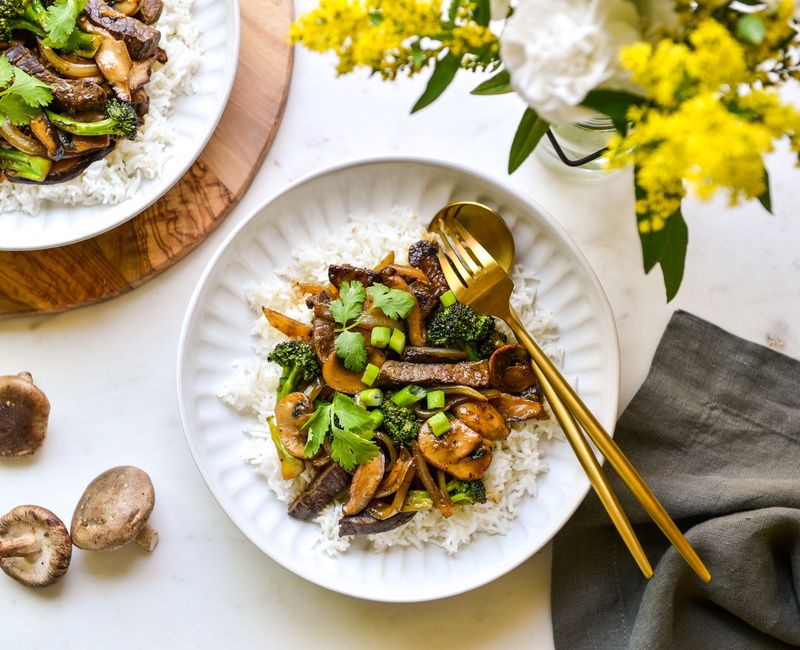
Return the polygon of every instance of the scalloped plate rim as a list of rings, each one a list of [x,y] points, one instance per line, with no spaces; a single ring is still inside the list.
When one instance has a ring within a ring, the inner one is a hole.
[[[582,271],[595,290],[602,308],[602,318],[606,329],[612,336],[610,343],[615,352],[609,360],[613,366],[608,373],[613,379],[607,399],[610,408],[609,419],[616,422],[619,412],[620,374],[621,364],[619,340],[614,316],[607,296],[595,273],[583,254],[567,232],[539,203],[516,188],[505,184],[493,176],[474,168],[435,157],[407,155],[391,155],[355,158],[310,172],[277,191],[251,210],[222,241],[206,265],[189,300],[181,327],[177,353],[176,384],[179,412],[185,438],[194,462],[203,479],[208,490],[237,529],[274,562],[306,581],[344,595],[370,601],[392,603],[426,602],[451,597],[479,588],[507,574],[545,547],[576,511],[590,489],[588,478],[581,474],[578,484],[566,498],[563,510],[552,532],[537,546],[503,564],[498,564],[490,574],[465,586],[458,585],[419,597],[397,596],[388,591],[378,594],[366,594],[342,580],[322,578],[305,569],[300,562],[289,567],[269,551],[269,546],[259,539],[246,516],[240,521],[227,505],[225,499],[214,489],[207,469],[202,465],[199,454],[189,429],[183,396],[184,390],[183,367],[193,318],[203,291],[218,262],[244,229],[275,201],[311,181],[346,169],[377,164],[395,163],[418,164],[440,167],[467,177],[476,177],[490,185],[499,193],[506,193],[531,207],[538,217],[549,227],[576,258]]]

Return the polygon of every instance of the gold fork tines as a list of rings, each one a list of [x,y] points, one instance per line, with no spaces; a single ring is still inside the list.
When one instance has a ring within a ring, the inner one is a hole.
[[[510,304],[513,283],[507,273],[481,243],[454,218],[437,219],[433,227],[441,244],[439,258],[446,280],[458,299],[481,313],[491,314],[503,320],[509,325],[519,341],[531,354],[534,369],[543,391],[592,485],[632,554],[646,576],[652,575],[652,570],[630,524],[579,427],[579,423],[650,516],[700,578],[707,582],[711,579],[709,572],[665,510],[630,462],[536,342],[527,332]]]

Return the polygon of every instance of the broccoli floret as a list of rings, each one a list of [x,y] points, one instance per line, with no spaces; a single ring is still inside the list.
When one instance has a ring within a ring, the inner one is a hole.
[[[453,503],[486,503],[487,500],[485,486],[481,479],[471,481],[453,480],[448,483],[447,487]]]
[[[45,38],[50,35],[47,28],[47,10],[40,0],[0,0],[0,41],[10,42],[14,31],[25,31],[30,32],[41,38]],[[92,35],[75,28],[65,43],[59,43],[60,49],[65,49],[70,52],[75,51],[90,57],[94,55],[100,44],[102,36]]]
[[[384,415],[383,428],[389,435],[393,443],[397,447],[409,447],[411,442],[417,439],[422,423],[417,418],[412,408],[405,406],[399,406],[392,401],[391,394],[387,396],[380,408]]]
[[[133,107],[129,104],[113,99],[108,102],[106,109],[107,118],[98,121],[84,122],[46,110],[45,112],[54,126],[69,133],[82,136],[90,136],[107,135],[122,136],[131,140],[136,137],[137,129],[137,116]]]
[[[493,317],[478,314],[469,307],[460,303],[456,302],[434,314],[428,325],[427,332],[427,342],[429,346],[438,347],[452,348],[466,351],[471,359],[486,358],[491,355],[497,336],[496,326]]]
[[[30,155],[15,149],[10,149],[0,148],[0,172],[5,174],[10,180],[21,179],[34,182],[41,182],[45,180],[52,166],[52,162],[47,158]]]
[[[270,354],[268,360],[278,364],[284,369],[279,382],[278,395],[279,400],[294,391],[300,381],[310,382],[320,375],[321,369],[312,345],[295,340],[279,343]]]

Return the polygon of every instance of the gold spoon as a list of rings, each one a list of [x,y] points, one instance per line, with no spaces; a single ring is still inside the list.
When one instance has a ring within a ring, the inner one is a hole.
[[[489,207],[475,202],[458,202],[447,206],[438,212],[428,228],[440,236],[444,254],[440,250],[440,261],[449,284],[459,300],[483,313],[490,313],[506,321],[532,356],[534,369],[543,391],[592,485],[643,573],[648,578],[652,576],[652,569],[630,524],[586,440],[581,433],[575,420],[579,422],[646,511],[701,579],[708,583],[712,578],[705,566],[630,462],[532,337],[528,334],[508,301],[514,285],[507,275],[516,257],[513,236],[501,216]]]

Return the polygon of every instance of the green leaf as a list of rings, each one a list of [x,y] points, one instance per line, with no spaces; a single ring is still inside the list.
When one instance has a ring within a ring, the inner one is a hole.
[[[0,98],[0,119],[5,119],[15,126],[25,126],[40,113],[39,109],[30,107],[22,98],[16,95],[9,95]]]
[[[510,76],[507,70],[503,69],[495,75],[482,83],[472,90],[470,94],[477,95],[492,95],[505,94],[513,91],[510,81]]]
[[[340,297],[330,303],[331,312],[336,322],[342,325],[346,325],[348,320],[356,318],[361,313],[366,296],[365,290],[361,282],[354,280],[351,282],[343,282],[339,288],[339,293]]]
[[[48,34],[44,42],[47,46],[60,49],[65,47],[76,27],[77,21],[84,9],[87,0],[56,0],[47,10],[47,16],[44,26]]]
[[[13,67],[6,56],[0,56],[0,88],[4,88],[10,84],[14,76]]]
[[[0,91],[0,95],[15,95],[19,97],[29,106],[35,108],[39,108],[47,105],[52,101],[53,97],[50,88],[47,84],[28,74],[19,68],[13,66],[14,80],[12,85],[4,90]]]
[[[774,214],[772,208],[772,204],[770,188],[770,181],[768,172],[765,167],[764,172],[765,191],[757,198],[762,205],[770,214]]]
[[[372,305],[379,308],[389,318],[395,320],[407,317],[416,303],[415,297],[411,294],[405,291],[398,289],[391,289],[380,283],[375,283],[366,290],[372,299]]]
[[[429,105],[439,97],[449,85],[455,76],[460,66],[461,58],[449,53],[441,59],[437,61],[426,88],[422,95],[411,110],[412,114]]]
[[[334,430],[331,445],[331,456],[341,467],[348,471],[352,471],[356,465],[364,464],[377,456],[380,452],[375,442],[371,440],[366,439],[358,434],[347,430]]]
[[[742,41],[755,45],[759,45],[763,42],[766,35],[766,26],[762,19],[756,15],[750,14],[739,18],[736,28],[736,36]]]
[[[365,434],[373,429],[374,421],[370,416],[368,410],[358,404],[350,397],[341,393],[336,393],[333,402],[333,413],[335,417],[332,421],[332,428],[339,430],[344,429],[361,434]]]
[[[533,109],[527,108],[520,122],[513,140],[510,152],[508,166],[508,173],[511,174],[521,165],[534,149],[549,127],[549,123],[541,119]]]
[[[344,364],[347,369],[355,372],[363,371],[367,363],[367,359],[364,336],[361,333],[349,331],[344,331],[339,334],[335,340],[334,344],[337,355],[342,359]]]
[[[312,417],[308,419],[303,428],[308,428],[308,435],[306,444],[303,453],[305,457],[309,458],[314,456],[318,451],[324,440],[325,436],[330,429],[331,421],[331,404],[324,402],[317,402],[317,406]]]
[[[645,102],[645,98],[624,91],[600,89],[598,90],[590,91],[583,101],[582,105],[607,116],[611,119],[618,131],[623,134],[627,133],[627,126],[628,122],[627,115],[629,108],[640,105]]]
[[[688,244],[688,230],[680,208],[665,221],[665,226],[660,230],[640,234],[645,269],[648,273],[656,263],[660,264],[665,286],[667,302],[670,302],[676,295],[683,280],[686,253]]]
[[[490,0],[474,0],[474,16],[477,24],[483,26],[488,26],[491,19],[491,4]]]

